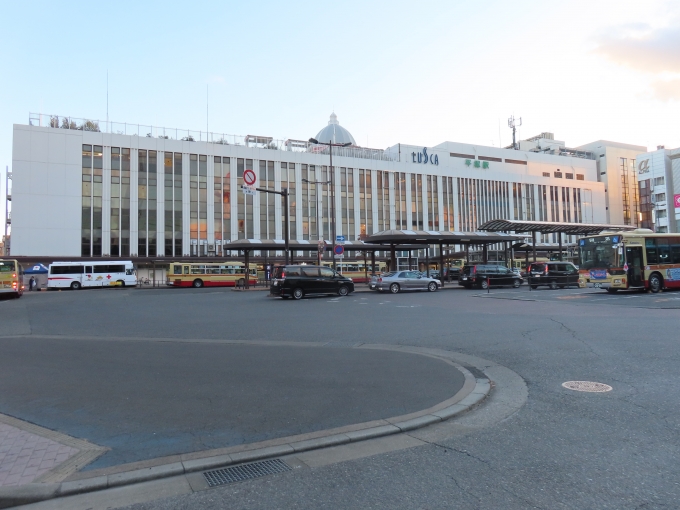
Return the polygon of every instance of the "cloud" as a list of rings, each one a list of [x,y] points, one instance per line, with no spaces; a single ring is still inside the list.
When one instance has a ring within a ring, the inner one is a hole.
[[[609,35],[600,38],[596,52],[615,62],[639,70],[652,73],[660,73],[665,72],[680,73],[680,26],[654,30],[644,24],[636,24],[617,27],[617,37]]]
[[[680,79],[675,79],[671,80],[662,80],[654,82],[652,85],[655,97],[663,101],[680,100]]]

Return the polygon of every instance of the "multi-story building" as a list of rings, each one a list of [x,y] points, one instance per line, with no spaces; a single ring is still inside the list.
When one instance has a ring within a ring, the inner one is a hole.
[[[606,222],[605,185],[598,181],[596,161],[588,153],[575,151],[551,154],[450,142],[431,147],[397,144],[385,150],[358,147],[334,115],[316,137],[321,142],[351,143],[349,147],[333,149],[333,172],[329,171],[329,147],[292,139],[278,141],[266,136],[236,136],[34,115],[28,125],[14,125],[12,249],[15,255],[144,257],[219,256],[226,254],[230,242],[239,239],[283,239],[282,201],[276,194],[243,194],[241,188],[254,173],[258,186],[275,190],[289,189],[290,239],[311,241],[337,234],[353,240],[387,229],[446,231],[473,231],[484,222],[494,218],[546,221],[598,223]],[[335,182],[336,232],[330,232],[330,178]]]
[[[603,140],[600,140],[578,147],[579,150],[589,151],[594,155],[597,166],[597,176],[599,181],[604,183],[605,189],[607,223],[625,225],[639,225],[640,202],[636,177],[636,160],[642,154],[648,152],[646,147]]]
[[[640,205],[640,227],[649,228],[657,232],[679,232],[680,222],[680,148],[669,150],[660,145],[655,151],[638,155],[637,180],[639,185]]]

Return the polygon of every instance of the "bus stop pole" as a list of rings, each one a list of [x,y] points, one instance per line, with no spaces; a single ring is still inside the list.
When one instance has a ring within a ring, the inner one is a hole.
[[[376,263],[375,249],[371,253],[372,272],[372,275],[375,275],[376,271],[375,269]]]
[[[444,287],[444,261],[443,244],[440,243],[439,247],[440,251],[440,266],[439,279],[441,282],[442,287]]]
[[[250,250],[246,249],[245,252],[245,279],[244,283],[245,285],[245,289],[249,289],[249,254]]]
[[[536,262],[537,257],[536,246],[536,233],[534,230],[532,233],[533,254],[533,262]]]
[[[431,246],[427,245],[426,252],[426,267],[427,267],[426,271],[426,275],[429,279],[430,275],[429,258],[430,247]]]
[[[558,233],[558,239],[559,255],[558,259],[559,261],[563,261],[562,252],[562,234],[560,233]]]

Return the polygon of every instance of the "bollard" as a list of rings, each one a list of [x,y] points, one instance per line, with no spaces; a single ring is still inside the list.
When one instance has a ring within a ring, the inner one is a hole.
[[[491,277],[487,276],[487,293],[491,292],[490,291],[490,278]]]

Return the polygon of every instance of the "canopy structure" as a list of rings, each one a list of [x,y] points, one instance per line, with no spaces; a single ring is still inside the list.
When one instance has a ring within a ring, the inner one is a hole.
[[[510,242],[524,240],[526,236],[520,235],[509,234],[502,232],[493,233],[483,232],[463,232],[439,231],[396,230],[388,230],[376,233],[367,237],[365,242],[372,243],[377,243],[395,245],[406,243],[424,245],[457,244],[485,245],[506,242]]]
[[[533,258],[536,262],[537,243],[536,242],[536,233],[546,234],[553,233],[558,233],[558,240],[559,260],[562,260],[562,238],[561,234],[572,235],[592,235],[601,233],[603,231],[621,231],[634,230],[638,227],[631,225],[618,225],[586,223],[577,223],[534,221],[496,219],[488,221],[479,227],[480,230],[497,233],[501,231],[524,232],[531,232],[532,236],[532,242]],[[529,249],[526,249],[526,260],[528,265]]]
[[[598,234],[603,231],[618,231],[633,230],[638,227],[630,225],[597,224],[589,223],[577,223],[534,221],[496,219],[488,221],[479,227],[479,230],[491,232],[537,232],[546,234],[549,233],[561,233],[569,235],[589,235]]]
[[[43,274],[47,274],[48,272],[48,267],[41,263],[36,264],[30,267],[25,270],[24,269],[24,274],[28,275]]]

